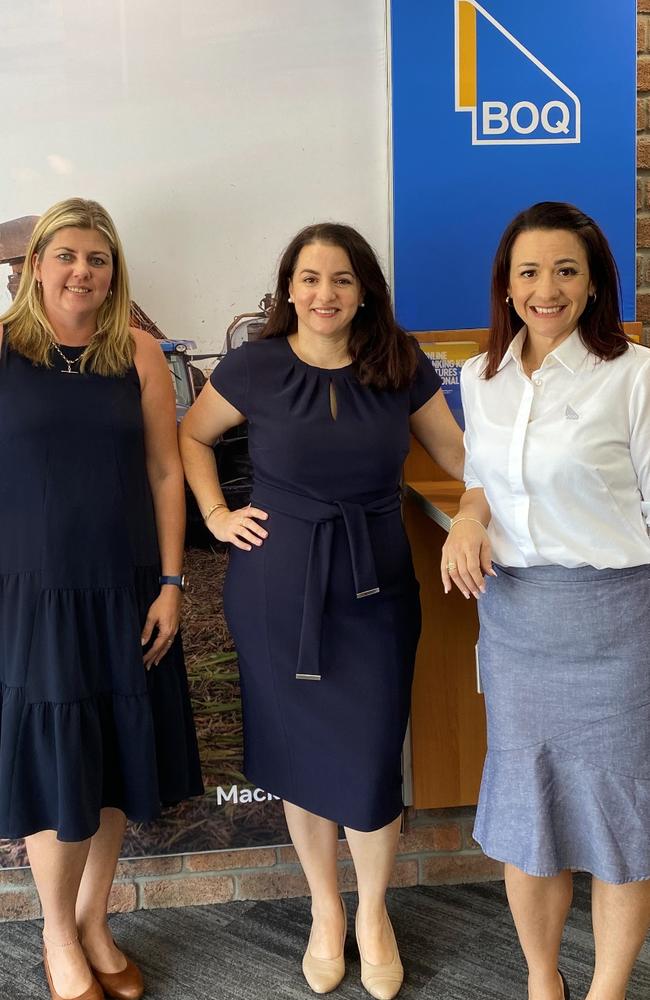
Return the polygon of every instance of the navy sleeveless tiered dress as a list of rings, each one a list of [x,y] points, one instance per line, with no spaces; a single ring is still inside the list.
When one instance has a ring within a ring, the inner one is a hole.
[[[0,363],[0,838],[19,838],[49,828],[63,841],[82,841],[97,831],[101,807],[121,808],[131,820],[148,821],[159,815],[161,806],[203,792],[180,637],[157,667],[144,671],[140,634],[148,608],[159,592],[159,558],[152,500],[146,473],[140,386],[135,367],[122,377],[64,373],[62,362],[51,369],[39,366],[7,348],[5,336]]]
[[[380,391],[360,385],[352,366],[333,370],[318,369],[299,360],[285,337],[244,344],[221,361],[210,378],[214,388],[248,418],[250,452],[254,478],[252,504],[268,512],[268,539],[248,553],[232,546],[224,593],[224,609],[239,654],[244,722],[245,774],[256,785],[318,815],[361,831],[375,830],[394,820],[401,811],[401,751],[408,718],[413,667],[420,626],[419,594],[400,511],[400,475],[409,446],[409,417],[441,387],[439,378],[421,350],[414,384],[403,392]]]

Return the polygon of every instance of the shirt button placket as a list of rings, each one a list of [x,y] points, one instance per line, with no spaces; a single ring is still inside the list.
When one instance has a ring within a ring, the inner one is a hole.
[[[523,472],[524,452],[529,420],[534,401],[534,388],[530,381],[526,380],[524,384],[524,390],[514,425],[509,460],[509,476],[511,493],[513,500],[513,527],[523,551],[528,552],[532,544],[528,525],[529,505],[529,499],[523,480]]]

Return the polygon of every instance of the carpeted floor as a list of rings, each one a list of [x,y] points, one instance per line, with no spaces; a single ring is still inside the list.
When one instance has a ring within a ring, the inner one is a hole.
[[[312,995],[302,977],[300,964],[309,929],[309,903],[305,898],[277,901],[243,902],[192,908],[144,911],[112,917],[111,925],[117,940],[143,968],[147,984],[146,1000],[263,1000],[275,998],[308,1000]],[[422,887],[394,890],[389,893],[389,906],[407,975],[399,1000],[526,1000],[525,970],[509,916],[501,882],[469,886]],[[48,996],[40,962],[40,921],[0,924],[0,1000],[47,1000]],[[577,879],[574,908],[566,931],[561,963],[575,1000],[584,1000],[594,959],[589,916],[589,892],[586,880]],[[368,996],[360,985],[358,957],[352,928],[348,933],[346,977],[332,998],[359,1000]],[[650,945],[646,944],[628,994],[628,1000],[650,1000]],[[354,894],[346,895],[349,916],[353,916]]]

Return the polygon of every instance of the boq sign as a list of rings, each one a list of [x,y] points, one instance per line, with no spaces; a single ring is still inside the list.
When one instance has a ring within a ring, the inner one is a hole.
[[[473,0],[456,0],[455,13],[456,48],[456,111],[471,114],[471,140],[473,145],[539,144],[580,143],[580,102],[576,94],[486,10]]]

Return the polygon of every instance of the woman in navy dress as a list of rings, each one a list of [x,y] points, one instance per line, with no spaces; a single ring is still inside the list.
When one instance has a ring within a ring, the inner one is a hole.
[[[161,806],[203,791],[178,626],[184,527],[183,479],[176,441],[174,397],[163,353],[148,333],[129,329],[129,288],[123,253],[112,220],[97,203],[72,198],[49,209],[35,227],[14,305],[3,317],[0,364],[0,518],[3,528],[0,550],[0,838],[24,838],[44,917],[44,962],[52,997],[98,1000],[105,995],[132,1000],[144,992],[140,972],[115,945],[107,925],[107,904],[127,818],[146,822],[158,816]]]
[[[385,907],[385,893],[394,860],[401,815],[401,750],[408,718],[414,657],[420,629],[418,587],[400,514],[400,477],[411,430],[454,477],[462,474],[462,436],[450,413],[430,362],[394,321],[386,282],[370,245],[349,226],[325,224],[308,227],[296,236],[282,256],[273,312],[261,341],[245,344],[222,360],[181,427],[181,446],[187,477],[213,534],[232,545],[224,597],[226,613],[240,659],[247,778],[284,799],[288,825],[312,892],[313,927],[302,968],[314,992],[329,992],[342,980],[345,915],[337,889],[337,823],[344,826],[357,873],[359,900],[356,923],[364,985],[374,997],[395,997],[404,975]],[[229,512],[219,486],[211,447],[218,435],[247,419],[254,483],[251,508]]]

